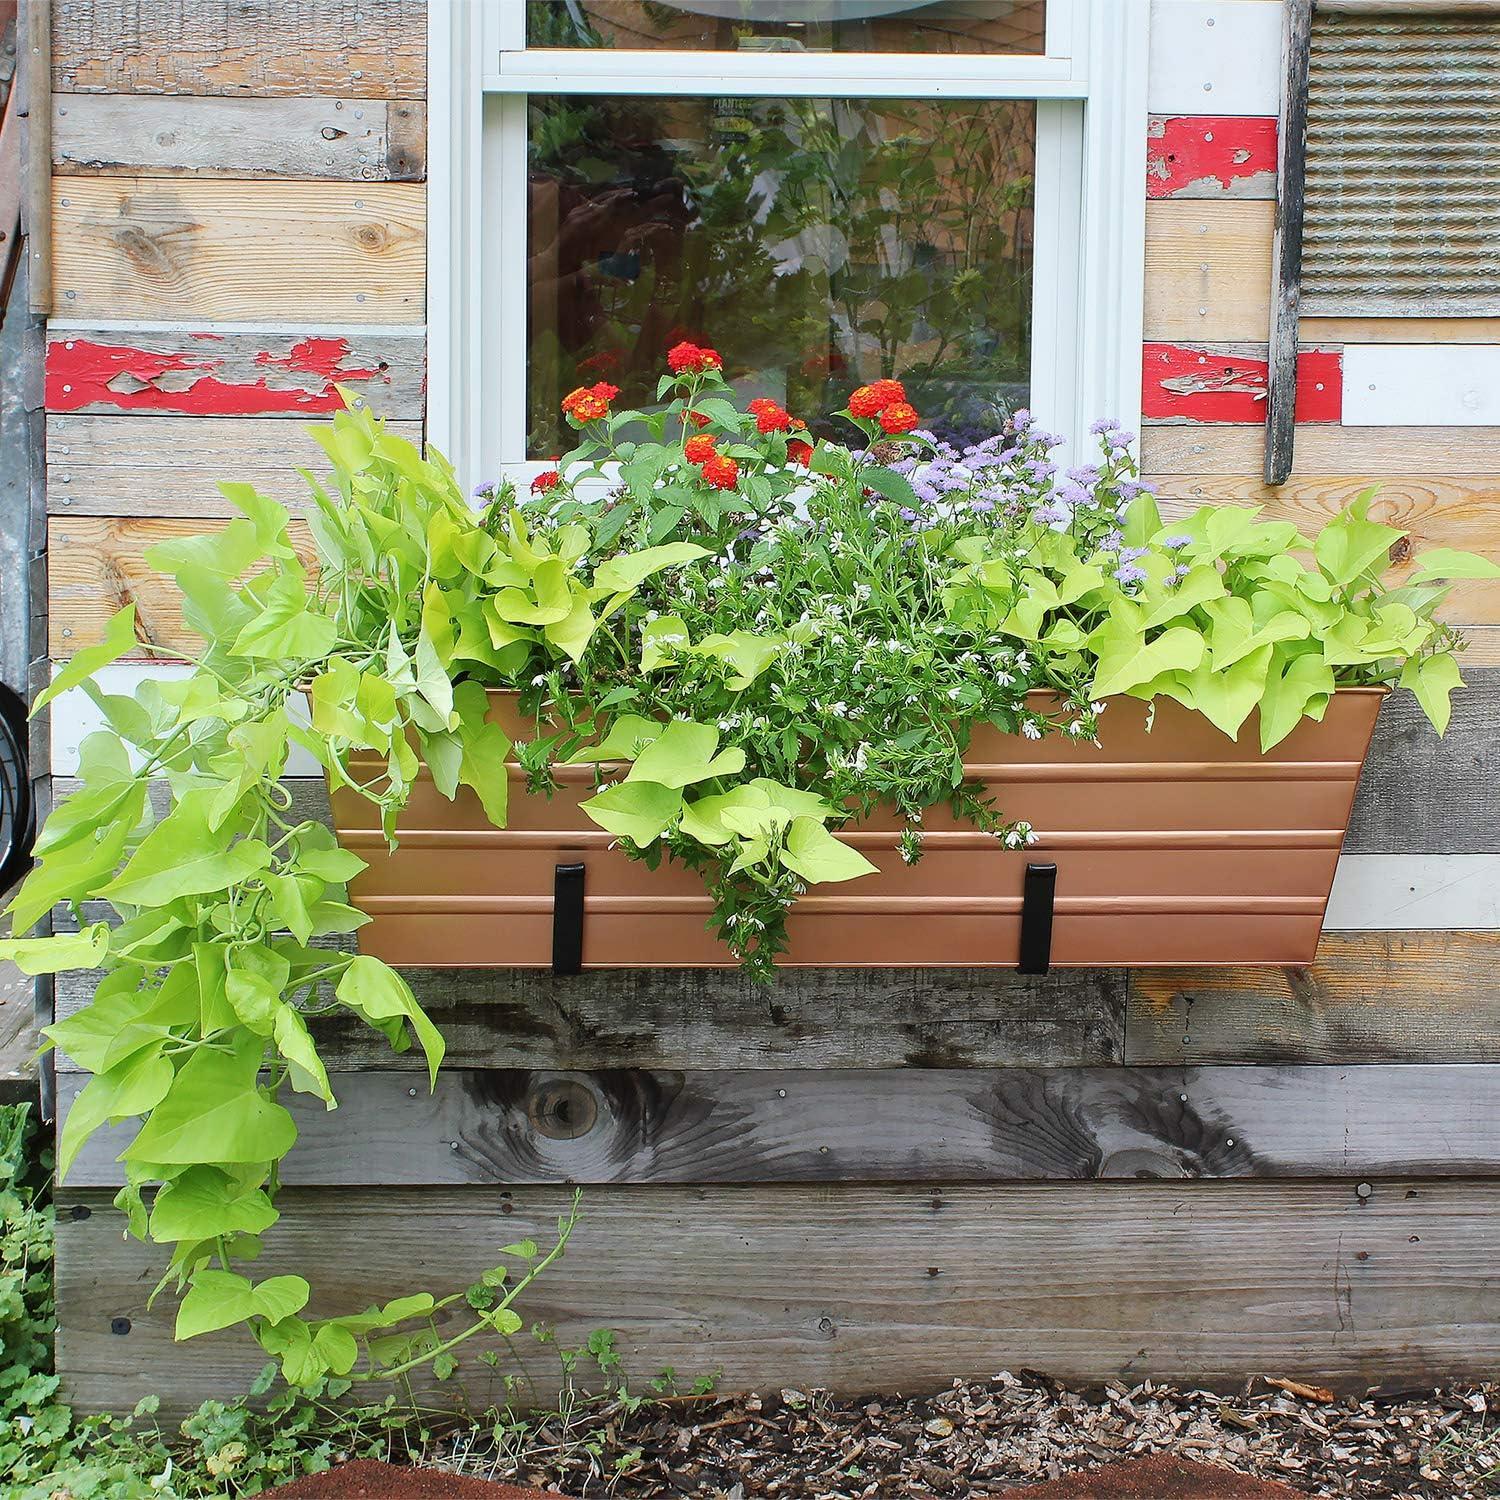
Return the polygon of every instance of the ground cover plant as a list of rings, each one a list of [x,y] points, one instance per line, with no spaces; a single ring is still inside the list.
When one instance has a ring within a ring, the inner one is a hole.
[[[57,1146],[61,1174],[105,1122],[138,1119],[117,1201],[133,1234],[164,1246],[183,1339],[244,1323],[293,1385],[397,1379],[424,1362],[448,1376],[471,1350],[522,1327],[514,1302],[565,1250],[571,1215],[548,1248],[528,1241],[497,1248],[495,1266],[468,1289],[424,1291],[332,1316],[313,1316],[305,1277],[248,1275],[277,1214],[281,1162],[296,1140],[289,1090],[337,1104],[312,1029],[321,1015],[346,1010],[438,1070],[444,1041],[399,973],[346,942],[363,920],[344,889],[363,864],[319,823],[297,819],[281,777],[294,746],[376,804],[388,837],[423,763],[444,795],[471,787],[494,824],[505,824],[508,759],[545,791],[564,763],[598,768],[588,815],[647,866],[669,857],[702,872],[723,941],[763,978],[785,942],[785,915],[808,885],[857,879],[873,867],[833,831],[883,802],[905,816],[904,857],[920,858],[924,812],[943,804],[1013,848],[1032,836],[963,781],[962,756],[974,726],[1093,739],[1106,704],[1175,698],[1234,737],[1257,710],[1261,745],[1274,746],[1344,684],[1399,683],[1443,729],[1461,642],[1433,617],[1452,579],[1500,576],[1491,561],[1446,549],[1425,553],[1396,585],[1382,581],[1400,531],[1371,519],[1367,494],[1310,540],[1250,509],[1211,506],[1165,523],[1117,425],[1096,424],[1097,457],[1058,472],[1059,439],[1018,411],[992,435],[958,450],[934,441],[897,380],[857,387],[842,412],[852,443],[813,442],[801,418],[767,397],[736,406],[716,350],[677,343],[648,410],[618,410],[608,382],[573,390],[562,404],[577,445],[523,494],[489,485],[477,511],[440,455],[423,455],[358,409],[317,430],[333,479],[308,478],[320,568],[310,575],[290,542],[287,510],[238,481],[221,486],[241,515],[216,534],[160,544],[147,557],[182,590],[185,622],[204,639],[190,675],[111,695],[92,676],[136,644],[131,606],[60,670],[36,706],[75,686],[90,695],[109,726],[80,747],[80,789],[49,818],[10,914],[22,934],[66,903],[78,930],[0,944],[29,973],[100,969],[93,1003],[46,1031],[91,1078],[70,1109]],[[513,689],[535,733],[513,744],[490,714],[489,688]],[[384,769],[372,783],[350,776],[351,754],[376,755]]]

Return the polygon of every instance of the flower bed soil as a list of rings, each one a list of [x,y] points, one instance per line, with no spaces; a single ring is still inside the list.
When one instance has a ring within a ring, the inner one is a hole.
[[[541,1491],[430,1469],[405,1468],[369,1460],[358,1460],[318,1474],[304,1477],[271,1492],[280,1500],[557,1500]]]

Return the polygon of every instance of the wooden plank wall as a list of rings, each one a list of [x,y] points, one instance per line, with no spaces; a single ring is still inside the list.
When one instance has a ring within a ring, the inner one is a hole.
[[[1492,1261],[1500,1150],[1491,1099],[1500,1080],[1500,590],[1470,585],[1453,602],[1474,643],[1451,735],[1439,744],[1407,702],[1387,705],[1355,813],[1328,934],[1311,969],[1075,972],[1034,979],[984,971],[790,973],[768,992],[721,972],[590,974],[567,980],[511,971],[411,971],[410,980],[448,1037],[451,1071],[430,1098],[412,1062],[352,1025],[323,1028],[341,1110],[309,1116],[264,1271],[311,1267],[330,1312],[412,1287],[464,1285],[504,1241],[547,1230],[573,1180],[586,1185],[576,1247],[530,1306],[569,1337],[613,1325],[637,1379],[668,1363],[689,1376],[723,1366],[723,1385],[914,1389],[1021,1364],[1082,1380],[1149,1375],[1231,1386],[1254,1370],[1350,1385],[1492,1373],[1500,1342]],[[60,0],[54,7],[56,295],[48,358],[51,649],[58,659],[94,639],[120,601],[139,604],[141,661],[111,669],[115,689],[171,665],[185,643],[176,602],[140,561],[151,542],[222,521],[214,478],[245,477],[297,505],[304,421],[352,384],[412,435],[423,421],[424,16],[421,0],[180,1],[170,6]],[[1480,422],[1353,426],[1346,413],[1348,349],[1374,349],[1361,366],[1399,381],[1403,345],[1500,345],[1500,320],[1305,323],[1295,473],[1280,491],[1260,485],[1280,0],[1153,0],[1143,451],[1145,467],[1174,509],[1215,498],[1251,501],[1310,526],[1374,480],[1382,509],[1426,543],[1500,548],[1500,427]],[[170,1411],[237,1388],[261,1363],[242,1340],[170,1341],[170,1307],[147,1308],[154,1256],[122,1238],[108,1202],[116,1168],[103,1141],[59,1196],[60,1368],[81,1407],[122,1406],[156,1390]],[[89,714],[72,699],[54,714],[53,766],[65,796]],[[321,786],[298,764],[290,789],[310,815],[326,809]],[[58,985],[62,1013],[88,1002],[89,975]],[[469,1399],[496,1395],[484,1366],[467,1363]],[[59,1059],[64,1102],[81,1079]]]

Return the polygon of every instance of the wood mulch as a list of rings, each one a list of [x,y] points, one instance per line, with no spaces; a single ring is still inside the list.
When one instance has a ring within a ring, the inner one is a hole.
[[[1296,1494],[1390,1500],[1479,1500],[1500,1495],[1500,1385],[1379,1393],[1346,1399],[1294,1382],[1251,1381],[1239,1395],[1224,1396],[1147,1382],[1085,1394],[1040,1376],[1001,1373],[985,1384],[959,1384],[933,1397],[839,1401],[817,1392],[673,1402],[643,1407],[634,1414],[608,1407],[542,1427],[529,1446],[531,1465],[499,1461],[478,1431],[454,1438],[431,1461],[460,1472],[554,1488],[580,1500],[700,1497],[704,1500],[971,1500],[1049,1484],[1077,1471],[1134,1457],[1163,1454],[1285,1484]]]

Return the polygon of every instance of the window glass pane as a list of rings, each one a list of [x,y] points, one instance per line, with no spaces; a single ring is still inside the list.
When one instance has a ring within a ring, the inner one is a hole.
[[[1045,50],[1045,0],[528,0],[527,42],[530,47],[600,47],[718,51],[749,50],[1019,54],[1042,54]]]
[[[997,409],[1025,405],[1030,362],[1035,104],[1030,101],[890,101],[553,97],[529,102],[529,336],[528,453],[545,458],[570,445],[557,408],[568,390],[605,379],[622,389],[618,407],[650,408],[667,347],[684,338],[719,347],[741,399],[770,395],[810,422],[843,404],[852,385],[882,377],[901,377],[930,428],[952,438],[992,432]]]

